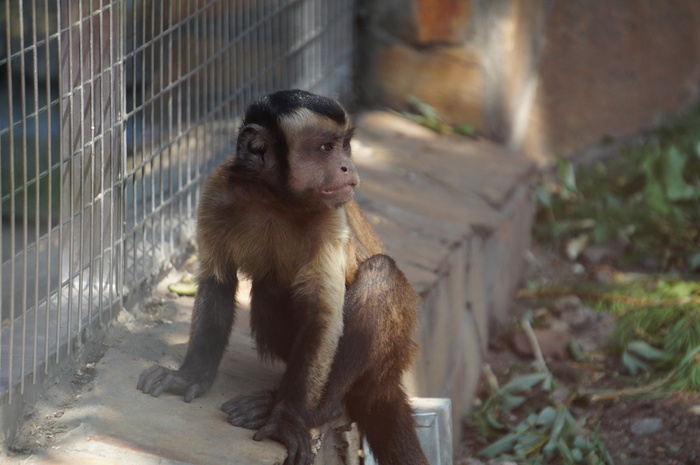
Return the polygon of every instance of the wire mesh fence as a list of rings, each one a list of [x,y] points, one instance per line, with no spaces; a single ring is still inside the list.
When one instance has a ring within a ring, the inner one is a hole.
[[[353,48],[353,0],[0,0],[0,190],[2,245],[0,249],[0,407],[7,405],[63,360],[70,360],[77,347],[113,316],[131,290],[160,270],[194,236],[193,215],[202,181],[213,168],[231,154],[238,119],[249,101],[275,89],[298,87],[344,100],[350,97]]]

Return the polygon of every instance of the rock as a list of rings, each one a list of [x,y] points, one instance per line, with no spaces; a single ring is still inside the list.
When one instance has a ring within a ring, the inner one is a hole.
[[[620,257],[625,248],[625,246],[621,244],[609,244],[607,245],[590,245],[585,248],[581,255],[581,259],[588,264],[599,264],[609,260],[615,260]]]
[[[577,262],[572,265],[571,270],[573,274],[578,275],[583,275],[586,271],[585,267],[581,264]]]
[[[585,305],[577,295],[568,295],[557,299],[552,306],[552,314],[557,317],[551,324],[552,328],[562,329],[568,328],[584,353],[600,350],[608,345],[610,337],[616,326],[616,321],[607,313],[595,311]]]
[[[635,434],[641,436],[654,434],[661,430],[663,426],[663,422],[661,418],[655,417],[650,417],[637,420],[633,423],[631,427],[631,431]]]
[[[581,299],[575,295],[569,295],[558,298],[553,304],[552,309],[558,317],[566,312],[577,310],[583,306]]]
[[[571,335],[567,332],[550,328],[533,330],[541,350],[544,359],[564,360],[569,358],[568,348],[571,340]],[[534,355],[534,351],[526,334],[522,331],[518,331],[513,335],[512,344],[515,351],[521,356],[530,357]]]
[[[134,315],[125,309],[122,308],[117,315],[115,319],[115,324],[121,325],[126,329],[130,331],[134,331],[138,328],[138,324]]]
[[[589,272],[592,277],[597,281],[601,283],[607,284],[613,281],[616,273],[616,269],[610,266],[602,264],[604,265],[593,265],[589,268]]]
[[[555,301],[552,308],[553,312],[566,322],[567,325],[574,330],[579,330],[584,329],[589,326],[598,321],[602,318],[601,314],[585,306],[578,296],[574,295],[570,295],[559,298]]]
[[[584,331],[576,331],[575,338],[581,349],[584,353],[592,352],[606,348],[610,344],[612,335],[617,325],[617,320],[613,318],[607,313],[598,313],[598,320],[592,325],[587,327]]]
[[[589,234],[583,233],[568,240],[565,245],[565,253],[568,259],[572,261],[577,259],[588,245],[591,239]]]
[[[551,392],[550,399],[556,404],[565,404],[570,396],[570,390],[566,387],[561,387]]]

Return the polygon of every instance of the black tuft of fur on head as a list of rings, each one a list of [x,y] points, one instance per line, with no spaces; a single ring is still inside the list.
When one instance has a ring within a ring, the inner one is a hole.
[[[251,104],[247,109],[243,124],[258,124],[267,127],[274,122],[300,108],[306,108],[317,114],[328,118],[341,125],[346,125],[346,112],[335,100],[298,89],[279,91],[268,95]]]

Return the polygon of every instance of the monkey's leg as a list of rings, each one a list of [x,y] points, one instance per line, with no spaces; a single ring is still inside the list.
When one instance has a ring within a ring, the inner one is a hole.
[[[402,374],[410,365],[414,350],[412,335],[416,317],[417,297],[409,282],[390,257],[382,255],[376,255],[362,263],[358,269],[356,280],[346,294],[344,314],[344,329],[334,361],[321,408],[315,414],[315,423],[326,421],[333,413],[342,398],[350,416],[364,433],[380,465],[428,465],[418,440],[411,409],[401,383]]]
[[[251,325],[258,352],[262,357],[286,360],[291,349],[296,331],[296,325],[290,315],[289,307],[291,299],[290,293],[273,278],[269,276],[263,279],[257,279],[253,281],[251,291]],[[235,426],[256,430],[265,425],[271,414],[276,398],[276,391],[267,390],[249,395],[239,395],[225,402],[220,408],[227,414],[227,421]]]
[[[322,391],[325,383],[318,381],[316,374],[323,371],[322,364],[327,363],[328,373],[331,366],[333,353],[324,352],[324,344],[328,344],[334,333],[328,326],[335,323],[342,328],[342,304],[334,315],[332,308],[327,307],[319,296],[328,295],[328,282],[319,282],[316,291],[292,295],[291,290],[261,282],[258,287],[254,281],[251,314],[251,326],[261,355],[280,358],[287,362],[287,366],[274,396],[257,395],[235,398],[225,403],[222,407],[226,412],[231,423],[241,426],[261,426],[252,439],[259,440],[269,438],[278,441],[287,447],[288,455],[284,465],[309,465],[314,457],[311,448],[310,428],[308,410],[312,391]],[[339,292],[344,293],[342,278],[338,284]],[[337,348],[337,338],[333,346]]]
[[[184,401],[189,403],[195,398],[204,394],[212,385],[229,338],[234,319],[235,309],[235,295],[238,281],[234,270],[225,282],[220,282],[212,276],[200,279],[191,322],[188,349],[183,363],[178,370],[172,370],[156,365],[144,371],[138,380],[137,389],[156,397],[165,392],[184,395]]]
[[[279,406],[280,402],[279,390],[275,390],[234,397],[223,404],[221,408],[227,414],[227,419],[232,425],[256,430],[260,430],[268,425],[275,425],[274,431],[270,426],[267,436],[287,446],[288,454],[285,465],[309,465],[313,459],[310,444],[309,428],[305,421],[305,416],[294,410],[290,409],[288,405]],[[253,280],[251,292],[251,327],[258,352],[262,357],[281,359],[288,361],[299,332],[298,324],[293,317],[293,313],[290,309],[292,298],[290,292],[270,276]],[[259,435],[255,439],[263,439]]]

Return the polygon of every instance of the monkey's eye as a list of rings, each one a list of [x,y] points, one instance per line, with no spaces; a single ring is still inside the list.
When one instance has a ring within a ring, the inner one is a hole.
[[[348,149],[350,146],[350,138],[348,138],[343,141],[343,147],[344,149]]]
[[[333,150],[333,144],[331,143],[325,143],[319,147],[320,150],[324,152],[329,152]]]

